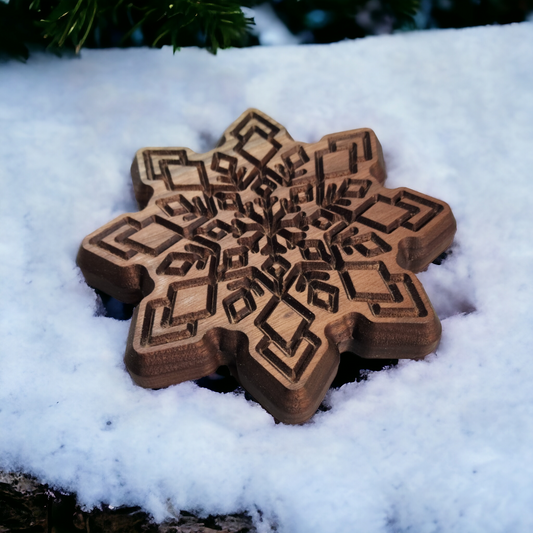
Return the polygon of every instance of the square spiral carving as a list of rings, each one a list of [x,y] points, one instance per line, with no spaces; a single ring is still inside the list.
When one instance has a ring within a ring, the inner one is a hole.
[[[340,350],[350,350],[365,358],[421,358],[436,349],[442,327],[416,274],[450,246],[455,232],[455,220],[448,204],[405,188],[390,190],[383,186],[386,176],[381,147],[374,133],[366,128],[328,135],[313,145],[294,141],[283,126],[256,109],[247,111],[228,127],[215,150],[199,155],[184,147],[140,149],[132,164],[132,178],[140,211],[120,216],[85,238],[79,250],[78,263],[89,284],[124,302],[138,304],[133,317],[125,357],[126,366],[135,382],[144,387],[159,388],[210,374],[221,365],[227,365],[243,387],[277,419],[286,423],[303,423],[313,415],[337,372]]]

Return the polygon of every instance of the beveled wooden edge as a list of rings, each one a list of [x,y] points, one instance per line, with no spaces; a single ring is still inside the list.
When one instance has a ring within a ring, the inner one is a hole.
[[[423,294],[423,298],[428,314],[425,320],[404,320],[400,323],[380,318],[372,319],[358,312],[346,314],[328,324],[324,329],[328,348],[321,357],[313,361],[305,371],[305,378],[297,382],[286,381],[268,369],[269,362],[265,360],[258,361],[254,352],[250,352],[248,338],[244,333],[218,328],[211,329],[197,342],[183,346],[179,354],[181,367],[177,371],[171,361],[176,359],[176,345],[171,343],[168,347],[154,351],[153,347],[144,350],[137,346],[134,338],[140,306],[136,308],[131,324],[125,358],[126,366],[134,381],[143,387],[160,388],[191,379],[197,379],[213,372],[221,365],[228,365],[237,379],[276,419],[286,423],[303,423],[315,413],[336,374],[340,358],[339,352],[350,350],[365,358],[401,358],[420,359],[435,350],[440,339],[441,325],[422,286],[417,280]],[[115,258],[111,261],[100,255],[98,249],[89,241],[103,229],[100,228],[84,239],[79,251],[77,261],[89,284],[127,303],[137,303],[152,292],[155,282],[143,266]],[[429,222],[423,233],[406,236],[398,242],[397,264],[412,273],[422,270],[451,244],[457,226],[449,205],[439,200],[431,199],[444,207],[440,216]],[[381,145],[373,131],[367,127],[325,135],[319,142],[340,136],[369,132],[374,156],[366,170],[381,186],[385,180],[386,172]],[[142,209],[149,204],[156,190],[146,179],[145,172],[138,164],[146,150],[166,150],[161,148],[143,148],[137,152],[132,165],[132,176],[136,197]],[[279,126],[280,134],[295,143],[283,126],[257,110],[248,110],[225,130],[218,148],[237,142],[230,134],[251,112]],[[206,154],[196,154],[189,149],[183,148],[191,157],[207,158],[216,148]],[[430,199],[425,195],[405,188],[395,190],[409,191]],[[157,198],[173,192],[160,190]],[[122,215],[104,227],[112,225],[127,215]],[[298,143],[305,147],[315,143]]]
[[[76,263],[82,272],[89,286],[101,291],[124,303],[136,305],[146,296],[151,293],[155,285],[144,266],[116,258],[112,261],[108,260],[97,247],[91,244],[91,240],[102,232],[102,227],[85,237],[80,246],[76,259]],[[112,226],[129,215],[125,214],[116,218],[105,226]]]
[[[134,339],[140,306],[135,310],[130,329],[125,356],[126,367],[135,383],[146,388],[164,388],[180,382],[198,379],[214,372],[222,365],[228,365],[234,376],[249,393],[279,421],[289,424],[302,424],[312,417],[321,403],[336,374],[340,360],[340,353],[350,351],[363,358],[376,359],[421,359],[436,349],[440,340],[441,324],[424,292],[423,298],[428,314],[424,319],[417,318],[399,323],[387,319],[373,320],[360,313],[345,314],[326,326],[324,330],[328,348],[321,358],[314,359],[299,382],[292,382],[277,373],[270,363],[249,350],[248,338],[244,333],[220,328],[210,330],[197,342],[180,347],[178,357],[176,353],[177,346],[171,344],[154,353],[153,348],[142,349]],[[180,369],[175,369],[178,359]]]
[[[405,237],[398,242],[398,252],[396,260],[399,266],[414,273],[420,272],[427,269],[428,265],[451,246],[456,232],[457,226],[455,218],[449,205],[445,202],[431,197],[427,195],[422,195],[438,204],[442,205],[443,211],[425,226],[424,231],[421,235],[416,234]],[[415,193],[410,189],[406,188],[394,189],[397,190],[402,190]]]

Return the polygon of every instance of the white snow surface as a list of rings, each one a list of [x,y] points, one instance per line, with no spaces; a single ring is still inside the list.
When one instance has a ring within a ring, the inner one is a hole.
[[[531,532],[533,528],[533,399],[532,328],[533,216],[533,23],[506,26],[400,34],[320,46],[288,46],[222,51],[215,57],[202,50],[84,50],[80,59],[35,54],[27,64],[11,61],[0,65],[1,292],[0,371],[0,469],[25,471],[52,485],[76,492],[84,506],[139,504],[160,522],[184,509],[209,514],[250,511],[260,531],[310,532]],[[432,265],[420,277],[442,321],[443,333],[438,351],[421,362],[408,361],[328,393],[329,412],[320,412],[304,426],[277,425],[261,407],[238,394],[218,394],[189,382],[154,392],[133,385],[122,361],[129,324],[97,315],[97,299],[74,262],[82,238],[121,213],[136,210],[128,169],[136,149],[146,146],[187,146],[199,152],[212,148],[221,132],[248,107],[257,107],[285,125],[294,138],[309,143],[328,133],[361,127],[373,127],[384,148],[390,187],[406,186],[449,202],[459,224],[452,255],[440,266]]]
[[[292,34],[285,24],[279,18],[270,4],[265,3],[251,8],[242,8],[247,17],[253,17],[255,24],[252,28],[252,32],[257,36],[260,44],[264,46],[272,46],[298,44],[302,39]]]

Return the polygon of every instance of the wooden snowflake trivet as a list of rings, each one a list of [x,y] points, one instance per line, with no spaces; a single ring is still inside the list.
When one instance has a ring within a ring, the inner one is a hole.
[[[442,328],[423,287],[412,273],[422,270],[451,244],[457,226],[448,204],[405,188],[390,190],[383,187],[386,176],[381,147],[374,133],[367,128],[329,135],[313,145],[295,142],[285,128],[258,110],[248,110],[227,129],[214,151],[199,155],[186,148],[144,148],[137,153],[132,166],[134,189],[141,211],[120,216],[84,239],[77,260],[88,284],[126,303],[139,304],[134,312],[125,357],[126,366],[135,382],[144,387],[159,388],[209,375],[225,364],[244,387],[275,418],[286,423],[303,423],[315,413],[336,373],[341,351],[351,351],[365,358],[422,358],[436,349]]]

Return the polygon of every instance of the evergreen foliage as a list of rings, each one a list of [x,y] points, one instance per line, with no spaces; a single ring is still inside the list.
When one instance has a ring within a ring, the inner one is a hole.
[[[28,44],[45,46],[54,51],[71,48],[77,53],[83,47],[129,46],[141,44],[152,46],[171,45],[175,51],[183,46],[194,45],[204,47],[215,53],[217,49],[232,46],[244,46],[258,43],[249,32],[254,21],[243,13],[242,7],[249,7],[260,2],[256,0],[33,0],[9,0],[7,4],[0,1],[0,50],[14,56],[25,59],[29,55]],[[349,30],[350,23],[354,24],[354,14],[369,0],[288,0],[277,4],[276,9],[286,13],[283,18],[295,17],[305,21],[305,14],[319,9],[326,10],[328,18],[340,24],[347,23],[347,31],[341,31],[341,38],[351,35],[360,36],[360,32]],[[420,0],[386,0],[387,7],[400,19],[414,15]]]
[[[0,53],[26,60],[31,47],[46,47],[56,53],[66,49],[78,53],[82,47],[136,46],[141,45],[156,46],[171,45],[175,51],[183,46],[201,46],[216,54],[217,49],[233,46],[247,46],[259,43],[252,31],[254,20],[246,16],[242,8],[262,3],[267,0],[0,0]],[[393,29],[414,27],[414,17],[420,7],[421,0],[270,0],[278,16],[294,34],[298,34],[303,42],[324,43],[389,31]],[[433,0],[427,23],[421,26],[434,27],[459,27],[495,23],[506,23],[524,20],[533,7],[533,0]],[[357,15],[364,11],[367,15],[365,24]]]
[[[22,58],[29,57],[28,44],[37,44],[56,51],[65,48],[73,49],[77,54],[84,45],[96,47],[109,45],[113,46],[138,44],[135,34],[137,30],[142,30],[143,40],[150,46],[172,45],[175,50],[182,46],[195,44],[205,47],[214,52],[218,49],[236,45],[245,36],[253,20],[245,16],[240,6],[251,5],[245,1],[225,0],[27,0],[10,0],[7,4],[0,2],[0,51]],[[102,33],[110,33],[109,43],[102,43]]]

